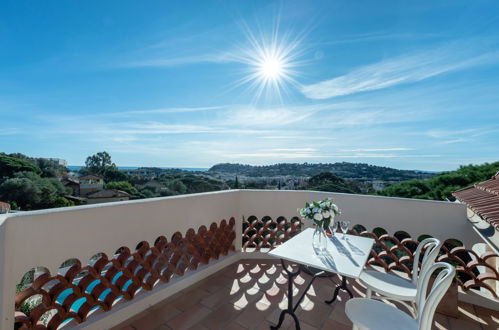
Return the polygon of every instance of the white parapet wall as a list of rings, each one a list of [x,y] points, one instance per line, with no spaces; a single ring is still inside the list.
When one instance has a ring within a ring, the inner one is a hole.
[[[212,223],[233,217],[236,221],[236,254],[240,254],[242,239],[242,219],[253,215],[258,217],[269,216],[275,219],[281,215],[289,219],[297,215],[296,211],[307,201],[333,197],[342,211],[341,217],[362,225],[371,230],[376,227],[382,227],[391,234],[399,230],[405,231],[415,238],[422,234],[429,234],[440,239],[457,238],[470,248],[475,244],[481,242],[480,238],[472,229],[467,219],[464,205],[453,203],[346,194],[303,191],[233,190],[226,191],[140,200],[8,214],[0,217],[0,329],[11,329],[14,321],[14,307],[15,287],[26,272],[36,266],[46,267],[52,274],[56,273],[61,264],[68,259],[77,258],[84,264],[96,253],[104,253],[110,257],[123,245],[133,250],[138,242],[147,241],[152,245],[158,236],[165,235],[169,240],[174,232],[185,233],[190,227],[196,230],[202,225],[208,226]]]
[[[79,259],[84,265],[95,253],[104,253],[110,257],[122,246],[129,247],[132,251],[140,241],[148,241],[152,246],[157,237],[164,235],[169,239],[176,231],[184,234],[190,227],[196,230],[202,225],[208,226],[214,222],[219,223],[223,218],[228,221],[231,217],[240,218],[238,192],[218,192],[123,202],[45,210],[10,214],[0,223],[0,329],[11,329],[13,325],[15,288],[22,276],[33,267],[38,266],[46,267],[53,274],[57,273],[58,268],[64,261],[74,258]],[[241,242],[240,235],[236,235],[236,249],[240,250]],[[236,232],[242,232],[241,221],[236,221]]]

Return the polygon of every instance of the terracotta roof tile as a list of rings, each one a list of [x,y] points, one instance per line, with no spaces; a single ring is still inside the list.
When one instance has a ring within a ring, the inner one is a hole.
[[[10,204],[4,202],[0,202],[0,214],[7,213],[9,212],[11,207],[10,208]]]
[[[80,180],[99,180],[103,179],[103,177],[98,175],[90,174],[88,175],[87,175],[79,177]]]
[[[113,189],[108,189],[99,191],[90,194],[86,197],[91,198],[106,198],[125,197],[131,197],[129,196],[131,195],[124,191]]]
[[[453,192],[453,195],[460,201],[464,203],[482,218],[487,221],[499,231],[499,172],[489,180],[476,184],[473,186]]]

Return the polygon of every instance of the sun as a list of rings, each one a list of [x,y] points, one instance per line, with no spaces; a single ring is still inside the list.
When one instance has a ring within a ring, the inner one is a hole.
[[[268,29],[267,32],[258,30],[257,33],[244,24],[244,31],[246,35],[246,43],[241,46],[236,53],[231,54],[235,60],[246,65],[246,69],[242,78],[234,83],[234,88],[245,84],[247,87],[247,91],[253,95],[254,102],[259,102],[265,95],[265,101],[274,101],[277,99],[282,104],[284,94],[288,94],[291,85],[300,86],[294,78],[297,76],[296,68],[303,63],[297,60],[304,55],[304,51],[302,47],[303,35],[299,35],[295,37],[290,33],[280,33],[279,28],[279,24],[275,24],[272,28]]]
[[[268,57],[270,58],[265,58],[260,64],[259,66],[260,74],[263,79],[270,80],[276,80],[282,77],[284,71],[283,70],[283,64],[280,59],[279,59],[275,57]]]

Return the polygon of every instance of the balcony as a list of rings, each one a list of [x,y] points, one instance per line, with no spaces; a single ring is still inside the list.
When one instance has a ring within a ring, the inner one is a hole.
[[[332,196],[343,211],[343,216],[357,225],[352,228],[352,234],[371,236],[377,240],[367,265],[407,277],[416,241],[428,234],[446,241],[439,260],[454,262],[457,268],[459,312],[456,318],[437,314],[434,327],[442,329],[471,328],[497,328],[499,322],[497,256],[483,242],[468,221],[464,204],[304,191],[276,191],[236,190],[210,193],[28,212],[0,217],[0,328],[45,326],[49,328],[79,328],[178,329],[191,327],[217,329],[265,328],[277,320],[278,311],[285,303],[285,281],[280,264],[264,252],[292,236],[306,226],[296,216],[296,210],[306,202]],[[301,303],[298,314],[304,328],[348,328],[349,324],[344,314],[345,296],[330,306],[321,302],[331,295],[331,282],[338,282],[337,276],[318,280]],[[350,284],[355,295],[362,296],[365,289],[354,280]],[[298,295],[308,274],[296,279]]]

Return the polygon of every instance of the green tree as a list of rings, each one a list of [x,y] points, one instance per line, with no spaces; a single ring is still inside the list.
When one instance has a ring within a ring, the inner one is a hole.
[[[62,197],[57,197],[54,202],[54,207],[66,207],[73,206],[76,204],[72,201],[67,199],[68,198]]]
[[[453,199],[452,192],[489,179],[499,171],[499,162],[495,162],[489,164],[461,166],[458,170],[454,171],[446,172],[436,175],[428,179],[415,179],[392,185],[377,193],[380,195],[396,197],[400,197],[422,199],[440,200]]]
[[[187,193],[187,186],[179,179],[175,179],[170,182],[169,181],[168,187],[170,191],[174,194],[183,194]]]
[[[129,176],[122,171],[121,171],[113,164],[105,170],[104,174],[104,178],[105,182],[117,182],[128,181]]]
[[[18,158],[5,155],[0,155],[0,178],[4,177],[9,177],[13,176],[16,172],[33,172],[37,174],[41,174],[42,173],[41,169],[29,162],[25,160]]]
[[[63,173],[67,173],[68,169],[66,167],[59,165],[52,161],[48,159],[40,158],[37,158],[33,159],[36,166],[40,168],[42,172],[41,175],[42,177],[53,178],[57,177],[61,177]]]
[[[105,185],[106,190],[107,189],[115,189],[124,191],[128,193],[133,196],[139,196],[139,191],[133,186],[128,182],[124,181],[119,181],[121,182],[110,182]]]
[[[139,194],[140,198],[151,198],[160,196],[160,193],[159,193],[157,188],[152,186],[146,186],[140,189]]]
[[[0,186],[0,199],[9,202],[15,202],[21,209],[26,210],[49,208],[58,206],[57,197],[63,197],[66,192],[66,188],[55,178],[41,178],[38,174],[31,172],[18,172],[11,178],[4,180]]]
[[[105,151],[99,152],[91,156],[87,157],[85,163],[85,167],[90,173],[99,174],[104,176],[107,170],[111,168],[116,166],[112,161],[110,154]]]
[[[360,189],[356,183],[349,181],[343,179],[329,172],[323,172],[310,177],[309,182],[309,190],[326,191],[331,192],[354,193],[359,193]]]

